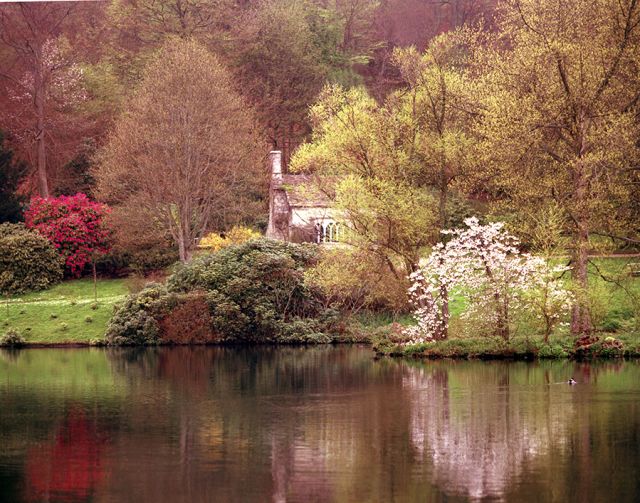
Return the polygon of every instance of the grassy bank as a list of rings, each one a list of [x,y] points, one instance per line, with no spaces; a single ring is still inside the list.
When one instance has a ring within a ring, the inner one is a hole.
[[[394,356],[429,359],[449,358],[466,359],[513,359],[520,360],[576,358],[599,358],[640,357],[640,334],[624,333],[615,336],[606,334],[595,334],[593,343],[583,346],[576,346],[576,340],[568,336],[553,337],[548,344],[538,338],[515,337],[509,343],[498,337],[457,338],[408,346],[402,346],[380,339],[374,341],[373,348],[378,356]]]
[[[98,280],[98,302],[94,301],[93,284],[91,278],[64,282],[46,291],[3,299],[0,308],[0,336],[11,329],[17,330],[28,343],[43,344],[87,343],[94,339],[102,339],[115,304],[128,294],[127,280]],[[391,343],[384,338],[384,333],[390,331],[391,324],[409,325],[413,322],[410,316],[393,316],[387,313],[373,313],[363,312],[345,321],[345,334],[336,340],[364,342],[371,336],[374,340],[374,347],[378,353],[427,358],[449,357],[472,358],[561,358],[571,356],[574,349],[574,339],[567,334],[566,328],[559,330],[546,345],[540,336],[540,328],[534,320],[521,320],[509,345],[501,339],[479,336],[476,326],[459,318],[464,306],[462,301],[453,299],[451,307],[452,316],[450,340],[407,347]],[[591,270],[592,308],[601,345],[608,336],[620,341],[623,349],[619,351],[605,347],[602,352],[597,344],[593,349],[605,356],[640,356],[640,324],[638,318],[640,299],[640,278],[628,276],[628,263],[638,259],[602,258],[597,260]],[[617,281],[609,282],[604,280],[599,273]]]
[[[514,335],[508,343],[502,339],[478,333],[477,325],[459,317],[465,306],[463,300],[453,297],[450,306],[452,316],[450,321],[449,340],[406,346],[397,344],[399,338],[393,335],[402,326],[412,324],[406,317],[395,320],[400,326],[387,327],[388,338],[376,319],[366,320],[364,325],[370,327],[373,335],[374,349],[378,355],[403,356],[417,358],[509,358],[518,359],[588,357],[640,357],[640,278],[632,276],[630,264],[640,262],[637,257],[613,258],[602,258],[592,259],[589,271],[590,290],[589,301],[593,322],[596,329],[594,342],[586,348],[576,346],[576,339],[569,334],[566,326],[558,328],[547,344],[541,336],[543,328],[535,317],[525,315],[515,322]]]
[[[125,281],[120,279],[104,279],[98,281],[97,302],[94,297],[94,288],[92,279],[66,281],[47,290],[9,298],[4,298],[0,307],[0,335],[11,329],[17,330],[28,343],[56,344],[60,343],[87,343],[93,339],[103,337],[115,303],[123,299],[128,292]]]

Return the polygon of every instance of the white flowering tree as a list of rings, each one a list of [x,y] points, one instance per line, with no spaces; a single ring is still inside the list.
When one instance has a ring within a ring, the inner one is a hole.
[[[493,334],[509,340],[514,315],[525,309],[534,310],[537,317],[543,320],[545,325],[545,340],[570,307],[571,294],[563,288],[558,275],[566,268],[550,268],[544,259],[520,252],[518,239],[504,231],[504,223],[480,224],[477,218],[465,219],[466,228],[442,232],[452,238],[445,244],[441,243],[435,246],[431,254],[421,265],[420,269],[411,275],[410,295],[415,307],[414,315],[418,325],[407,330],[409,343],[447,338],[449,321],[448,296],[452,290],[466,299],[468,306],[461,316],[491,328]]]

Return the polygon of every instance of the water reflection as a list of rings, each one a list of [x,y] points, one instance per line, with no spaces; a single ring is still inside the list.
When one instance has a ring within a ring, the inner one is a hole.
[[[106,437],[99,432],[95,418],[89,419],[81,409],[71,408],[56,431],[52,439],[28,448],[26,454],[25,474],[26,484],[25,499],[29,501],[49,501],[53,500],[82,501],[89,501],[95,492],[96,487],[103,481],[106,472],[102,460],[102,452],[106,443]]]
[[[141,350],[29,350],[0,360],[0,501],[176,501],[275,502],[458,501],[487,499],[511,501],[636,501],[640,491],[637,475],[640,464],[640,366],[633,361],[602,364],[471,362],[430,362],[372,361],[369,348],[344,346],[309,348],[160,348]],[[562,383],[572,374],[581,384],[571,387]]]
[[[470,379],[461,387],[450,389],[448,368],[413,368],[402,381],[411,405],[410,435],[419,459],[433,464],[434,482],[441,487],[449,487],[472,498],[499,497],[505,494],[512,481],[520,479],[527,466],[539,457],[547,456],[552,449],[562,456],[568,444],[567,438],[576,410],[571,400],[556,400],[556,396],[564,396],[565,388],[557,386],[532,394],[509,384],[509,367],[498,363],[490,370],[495,370],[495,379]]]

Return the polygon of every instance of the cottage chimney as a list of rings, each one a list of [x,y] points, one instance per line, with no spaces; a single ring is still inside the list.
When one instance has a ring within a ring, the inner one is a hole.
[[[272,179],[282,179],[282,152],[278,150],[274,150],[269,153],[269,158],[271,167],[271,171]]]

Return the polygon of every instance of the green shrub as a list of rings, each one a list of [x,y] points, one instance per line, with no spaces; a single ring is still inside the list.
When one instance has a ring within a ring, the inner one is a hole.
[[[323,343],[333,340],[326,333],[336,322],[335,312],[324,308],[323,298],[318,290],[304,284],[304,270],[317,259],[317,247],[310,245],[294,245],[272,240],[260,239],[232,246],[214,253],[200,256],[178,269],[167,281],[167,288],[157,285],[148,286],[138,293],[131,295],[116,311],[108,327],[106,338],[110,344],[131,344],[207,342],[248,342]]]
[[[552,342],[545,344],[541,344],[538,350],[537,356],[542,359],[566,358],[569,354],[569,350],[561,344],[556,342]]]
[[[4,335],[0,337],[0,346],[17,347],[21,347],[25,345],[26,341],[16,330],[10,329]]]
[[[28,230],[21,224],[6,224],[0,224],[0,294],[16,294],[45,289],[61,280],[63,275],[63,260],[48,240],[35,231]]]
[[[606,332],[614,332],[620,329],[621,325],[620,321],[614,318],[612,318],[606,317],[602,322],[600,326],[601,329]]]
[[[96,264],[97,271],[102,274],[112,277],[117,276],[121,277],[127,276],[132,272],[143,276],[155,271],[164,270],[179,260],[178,253],[175,247],[164,245],[161,243],[156,243],[152,246],[133,246],[133,244],[128,245],[126,250],[120,246],[113,249],[107,254],[99,258]]]
[[[156,319],[168,312],[167,305],[168,292],[163,285],[151,284],[138,293],[130,295],[123,303],[115,308],[114,314],[108,324],[105,336],[106,341],[110,344],[121,345],[134,345],[155,344],[159,343],[159,325]]]
[[[395,277],[384,259],[374,253],[354,248],[321,248],[319,260],[315,266],[308,269],[305,273],[305,280],[307,284],[321,290],[329,303],[344,312],[358,312],[362,307],[372,311],[385,312],[409,312],[410,308],[407,292],[409,284],[406,278],[399,279]]]
[[[333,340],[330,336],[323,332],[324,327],[319,320],[298,318],[284,322],[279,322],[274,336],[274,340],[279,343],[297,343],[320,344],[329,343]]]
[[[322,294],[319,289],[306,285],[304,279],[305,269],[314,264],[318,257],[318,246],[305,244],[299,245],[264,239],[259,239],[226,248],[215,253],[201,256],[179,269],[167,281],[169,291],[180,293],[201,290],[207,292],[207,300],[210,307],[213,332],[226,334],[230,338],[237,341],[260,342],[288,341],[309,342],[322,339],[318,334],[323,331],[319,325],[310,324],[309,319],[321,317],[324,311]]]
[[[146,275],[151,272],[165,269],[177,262],[179,258],[177,250],[173,248],[162,248],[159,247],[141,251],[136,251],[131,254],[130,265],[131,270],[138,274]]]
[[[85,317],[84,321],[87,323],[91,323],[93,322],[93,318],[89,315]]]

